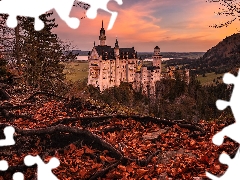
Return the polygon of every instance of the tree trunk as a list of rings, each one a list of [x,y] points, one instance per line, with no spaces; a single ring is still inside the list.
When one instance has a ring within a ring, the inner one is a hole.
[[[21,69],[21,65],[20,50],[20,41],[19,28],[19,24],[18,24],[15,29],[15,38],[16,42],[15,47],[15,54],[17,62],[18,69],[18,73],[20,76]]]

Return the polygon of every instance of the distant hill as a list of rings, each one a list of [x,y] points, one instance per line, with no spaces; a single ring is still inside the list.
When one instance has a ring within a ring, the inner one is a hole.
[[[240,67],[240,33],[237,33],[225,38],[215,46],[208,50],[203,56],[200,60],[200,66],[202,66],[202,69],[206,69],[208,71],[219,73],[224,73],[232,70],[237,67]]]
[[[212,60],[210,61],[218,60],[228,58],[235,57],[235,54],[239,54],[240,52],[240,33],[238,33],[227,37],[220,42],[215,46],[210,49],[203,55],[203,59],[206,60]],[[219,58],[220,56],[220,59]]]

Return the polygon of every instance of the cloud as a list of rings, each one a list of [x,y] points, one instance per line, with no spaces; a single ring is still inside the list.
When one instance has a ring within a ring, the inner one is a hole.
[[[152,51],[152,46],[158,45],[169,51],[171,47],[173,51],[182,51],[186,47],[186,51],[197,50],[199,47],[199,51],[206,50],[227,36],[236,32],[236,25],[230,26],[227,28],[215,29],[208,26],[216,23],[220,20],[225,20],[227,17],[216,17],[213,12],[219,9],[219,3],[208,3],[202,0],[193,0],[189,1],[183,0],[170,0],[166,1],[162,0],[123,0],[123,5],[120,6],[112,0],[110,4],[109,2],[108,8],[115,11],[118,11],[118,17],[112,30],[106,31],[107,39],[107,44],[113,46],[115,41],[116,35],[119,39],[120,46],[124,46],[128,47],[134,46],[142,51],[144,48],[148,51]],[[100,10],[99,9],[97,18],[92,20],[90,19],[82,19],[80,27],[75,30],[70,29],[66,24],[57,18],[57,22],[59,26],[55,31],[61,38],[70,39],[81,49],[86,50],[91,50],[94,40],[98,44],[99,31],[101,27],[101,21],[104,20],[104,25],[106,30],[110,18],[110,14]],[[74,8],[70,15],[80,18],[84,16],[84,10],[80,8]]]

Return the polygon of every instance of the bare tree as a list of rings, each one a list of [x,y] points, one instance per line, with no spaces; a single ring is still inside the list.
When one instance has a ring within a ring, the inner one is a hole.
[[[238,0],[207,0],[207,2],[214,3],[218,3],[223,7],[219,8],[219,11],[214,13],[217,15],[230,16],[230,20],[227,21],[223,23],[217,24],[215,24],[209,27],[217,28],[226,27],[233,23],[235,20],[239,20],[240,22],[240,1]]]

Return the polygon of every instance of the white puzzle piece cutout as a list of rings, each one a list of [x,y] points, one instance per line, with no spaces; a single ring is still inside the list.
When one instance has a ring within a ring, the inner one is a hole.
[[[229,165],[228,166],[228,168],[226,172],[220,177],[215,176],[212,174],[207,172],[206,175],[207,177],[212,179],[213,180],[236,180],[240,179],[240,173],[239,169],[240,165],[240,157],[239,148],[234,158],[232,160],[226,153],[222,153],[219,158],[219,161],[223,164]]]
[[[12,126],[8,126],[4,128],[4,133],[5,139],[0,139],[0,146],[7,146],[14,145],[15,143],[14,139],[13,138],[15,130]]]
[[[41,158],[37,155],[38,156],[27,155],[24,159],[24,161],[25,165],[30,166],[37,164],[37,172],[38,180],[58,180],[58,178],[52,173],[52,169],[53,169],[59,166],[60,165],[60,161],[56,158],[55,157],[51,158],[49,162],[46,164],[43,162]]]
[[[235,123],[232,124],[224,128],[219,132],[214,135],[212,140],[214,144],[219,146],[223,143],[224,139],[225,135],[226,136],[239,143],[240,143],[240,112],[239,108],[240,92],[240,69],[239,69],[237,77],[229,73],[226,73],[223,78],[223,82],[226,84],[234,84],[234,88],[229,102],[221,100],[217,100],[216,105],[219,110],[223,110],[229,106],[230,106],[231,109],[235,119]],[[238,148],[238,151],[233,160],[226,154],[221,154],[219,159],[221,163],[226,164],[229,166],[229,167],[223,176],[219,177],[214,176],[210,173],[206,172],[207,177],[211,178],[213,180],[221,179],[222,180],[227,180],[231,179],[236,180],[240,179],[240,173],[239,169],[240,165],[240,153]]]
[[[7,14],[9,15],[7,22],[7,26],[14,29],[17,25],[17,16],[22,16],[35,18],[35,22],[34,27],[37,31],[44,29],[44,24],[42,20],[40,20],[39,16],[50,10],[55,9],[61,19],[66,22],[69,27],[73,29],[77,29],[80,24],[80,19],[73,17],[69,17],[72,8],[75,0],[0,0],[0,13]],[[112,29],[118,13],[108,10],[107,5],[110,0],[83,0],[83,2],[90,5],[90,7],[87,11],[87,17],[91,19],[96,18],[98,9],[101,9],[110,13],[111,15],[110,24],[109,22],[108,30]],[[115,0],[119,5],[123,4],[122,0]]]
[[[237,77],[229,73],[226,73],[223,78],[224,83],[229,84],[234,84],[234,88],[229,102],[221,100],[217,100],[216,105],[219,110],[224,110],[226,107],[230,106],[236,122],[226,127],[215,135],[214,136],[212,140],[214,144],[218,145],[218,146],[222,144],[224,140],[224,136],[226,136],[239,143],[240,143],[240,111],[239,107],[240,93],[240,70]]]
[[[18,172],[14,173],[12,178],[14,179],[12,180],[24,180],[24,176],[21,172]]]
[[[0,163],[0,171],[6,171],[8,168],[8,162],[4,160],[1,160]]]
[[[14,145],[15,143],[14,139],[13,138],[15,130],[12,126],[9,126],[5,127],[3,132],[5,137],[5,139],[0,139],[0,146],[7,146]],[[4,160],[0,160],[0,171],[6,171],[8,168],[8,162]]]
[[[90,19],[95,19],[97,15],[97,10],[100,9],[101,9],[111,14],[111,16],[109,24],[107,30],[113,29],[112,28],[116,20],[118,14],[119,13],[108,10],[107,5],[110,0],[82,0],[86,3],[90,5],[90,7],[86,14],[86,16]],[[114,0],[120,5],[124,4],[122,0]]]

